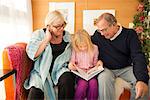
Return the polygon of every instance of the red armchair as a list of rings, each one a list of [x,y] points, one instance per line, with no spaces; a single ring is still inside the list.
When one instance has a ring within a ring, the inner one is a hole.
[[[9,77],[4,80],[6,93],[6,100],[12,100],[13,98],[17,100],[26,100],[28,95],[28,91],[24,89],[23,84],[26,78],[28,77],[29,73],[33,66],[33,63],[28,57],[25,50],[26,46],[26,43],[16,43],[16,44],[6,47],[3,52],[3,69],[14,69],[16,70],[15,77],[15,78],[12,76]],[[123,94],[120,96],[120,100],[129,100],[130,94],[131,93],[127,90],[125,90]],[[14,84],[15,82],[15,86]],[[112,92],[114,92],[113,90]]]
[[[9,77],[4,80],[5,87],[6,93],[6,100],[12,100],[13,98],[17,100],[26,100],[28,93],[28,91],[24,89],[23,84],[25,80],[28,76],[31,69],[33,65],[33,63],[28,57],[26,54],[25,47],[26,49],[26,43],[18,43],[13,45],[12,45],[5,48],[3,52],[3,69],[12,69],[16,70],[15,77],[15,78],[12,76]],[[13,84],[14,83],[16,84]]]

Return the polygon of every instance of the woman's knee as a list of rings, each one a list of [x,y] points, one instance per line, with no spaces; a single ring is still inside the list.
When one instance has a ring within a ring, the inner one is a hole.
[[[62,74],[58,81],[58,97],[59,99],[57,100],[66,99],[72,99],[74,97],[75,85],[75,77],[72,73],[68,72],[66,72]]]
[[[66,72],[62,74],[58,81],[58,84],[62,85],[71,86],[69,85],[74,85],[75,83],[75,76],[70,72]]]
[[[28,95],[28,99],[27,100],[37,99],[38,100],[44,100],[44,92],[40,89],[33,87],[31,87],[31,88]]]

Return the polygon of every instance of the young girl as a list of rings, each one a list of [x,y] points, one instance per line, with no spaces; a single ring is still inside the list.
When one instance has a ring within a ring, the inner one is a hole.
[[[103,64],[102,61],[98,60],[98,56],[99,52],[98,51],[98,47],[92,43],[89,34],[84,30],[78,30],[72,37],[72,47],[73,47],[71,59],[69,65],[69,69],[73,70],[77,70],[77,67],[84,70],[86,72],[87,72],[91,69],[95,69],[99,66]],[[77,79],[77,85],[75,95],[75,100],[84,100],[86,96],[87,98],[87,100],[97,100],[98,98],[98,83],[96,77],[93,78],[88,81],[85,80],[79,77]]]

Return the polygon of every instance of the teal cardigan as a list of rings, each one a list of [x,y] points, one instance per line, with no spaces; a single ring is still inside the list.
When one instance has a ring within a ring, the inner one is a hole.
[[[65,72],[70,70],[67,67],[67,63],[70,59],[71,55],[71,50],[70,37],[71,35],[67,32],[65,30],[65,36],[64,34],[63,39],[65,42],[69,42],[65,49],[63,53],[57,57],[54,63],[53,68],[51,75],[50,75],[49,71],[51,64],[53,56],[52,55],[52,51],[51,46],[52,45],[48,44],[44,51],[40,54],[40,56],[35,59],[34,60],[34,56],[37,51],[42,40],[44,39],[45,33],[43,30],[43,29],[35,31],[32,35],[31,38],[31,39],[28,44],[26,50],[27,54],[31,60],[35,61],[33,69],[30,74],[30,77],[27,79],[26,80],[24,84],[25,89],[29,89],[33,86],[37,88],[40,88],[44,93],[45,98],[48,99],[52,100],[56,100],[55,94],[53,86],[53,82],[56,86],[57,85],[59,77]]]

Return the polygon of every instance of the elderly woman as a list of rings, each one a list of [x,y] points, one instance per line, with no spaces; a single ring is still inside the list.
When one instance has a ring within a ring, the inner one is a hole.
[[[35,61],[34,66],[30,74],[30,77],[26,80],[24,85],[25,89],[30,89],[28,97],[29,100],[32,99],[42,99],[56,100],[54,88],[54,86],[58,85],[58,99],[72,99],[74,95],[74,86],[75,82],[74,79],[74,75],[70,72],[69,71],[67,62],[69,61],[71,54],[70,35],[67,31],[64,30],[66,23],[61,13],[57,11],[53,11],[48,13],[45,20],[45,24],[46,28],[37,30],[33,33],[31,39],[28,44],[26,49],[27,55],[28,53],[29,58]]]

